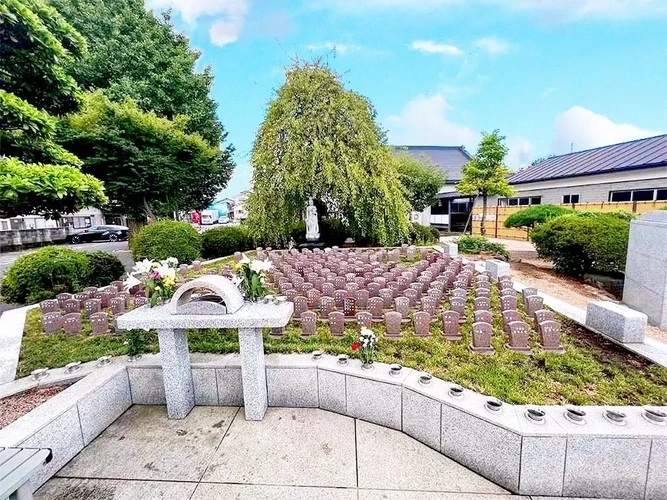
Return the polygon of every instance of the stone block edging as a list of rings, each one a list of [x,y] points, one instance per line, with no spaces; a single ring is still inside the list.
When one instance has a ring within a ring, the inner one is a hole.
[[[461,397],[451,397],[449,390],[456,385],[433,377],[426,386],[420,380],[421,372],[403,367],[397,375],[390,374],[390,364],[376,363],[371,371],[364,370],[356,358],[341,366],[336,356],[327,355],[317,358],[310,354],[266,355],[269,406],[300,407],[317,407],[399,430],[513,492],[528,495],[658,499],[667,497],[667,426],[650,423],[644,416],[642,407],[612,408],[627,415],[625,425],[618,425],[603,415],[609,408],[584,406],[586,425],[569,422],[564,406],[543,406],[544,422],[539,424],[527,419],[527,406],[503,404],[499,412],[487,410],[488,397],[466,389]],[[150,355],[132,363],[115,362],[94,372],[1,431],[0,446],[40,446],[54,449],[54,460],[32,484],[36,489],[133,404],[165,404],[160,355]],[[191,357],[196,402],[201,405],[239,406],[243,403],[239,355],[195,355]]]

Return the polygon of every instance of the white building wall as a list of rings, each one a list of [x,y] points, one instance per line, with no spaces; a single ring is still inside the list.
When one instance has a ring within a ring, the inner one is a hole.
[[[561,179],[555,179],[538,182],[513,185],[516,192],[515,197],[534,196],[542,196],[541,204],[562,204],[563,195],[579,194],[580,198],[579,203],[600,203],[609,201],[609,192],[636,189],[667,188],[667,167],[657,167],[644,169]],[[497,205],[498,197],[489,197],[489,206]],[[481,206],[483,201],[479,197],[474,206]]]

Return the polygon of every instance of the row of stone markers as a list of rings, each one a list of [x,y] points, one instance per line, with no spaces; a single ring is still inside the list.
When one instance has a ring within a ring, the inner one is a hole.
[[[92,335],[101,335],[109,333],[112,320],[116,317],[135,307],[139,307],[148,302],[143,290],[136,291],[134,295],[124,290],[124,283],[120,281],[113,281],[109,286],[100,288],[94,287],[87,287],[82,292],[73,294],[67,293],[60,293],[55,299],[51,299],[40,302],[41,318],[44,333],[49,334],[64,332],[69,335],[80,335],[83,330],[83,320],[87,319],[91,326]]]
[[[328,323],[330,333],[334,336],[343,336],[346,322],[361,326],[370,326],[374,323],[384,323],[387,338],[401,338],[403,325],[412,322],[416,336],[429,336],[432,323],[441,318],[444,336],[453,340],[460,340],[459,324],[465,322],[467,296],[474,274],[474,264],[463,265],[462,260],[424,249],[419,252],[419,261],[414,263],[400,263],[401,257],[410,260],[417,257],[416,248],[404,246],[400,249],[370,251],[330,249],[300,252],[294,251],[281,255],[275,252],[265,254],[273,262],[274,268],[270,273],[271,284],[295,304],[294,321],[301,324],[302,334],[308,336],[315,334],[318,321]],[[450,310],[443,311],[444,300],[450,295]],[[280,336],[282,330],[273,333]]]
[[[533,288],[525,288],[522,292],[523,307],[528,321],[524,321],[524,316],[519,309],[517,296],[512,279],[508,276],[500,276],[498,283],[500,294],[501,311],[503,322],[503,329],[508,338],[507,348],[519,353],[530,354],[531,350],[529,343],[529,338],[532,330],[531,323],[540,338],[540,348],[546,351],[563,353],[564,349],[560,346],[561,324],[555,320],[553,312],[543,308],[543,299],[537,295],[538,291]]]

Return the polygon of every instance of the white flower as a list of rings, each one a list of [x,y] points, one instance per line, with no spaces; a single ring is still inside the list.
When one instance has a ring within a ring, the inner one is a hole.
[[[170,258],[166,259],[168,264],[171,266],[169,267],[177,267],[179,263],[178,259],[174,257],[168,257]]]
[[[148,259],[144,259],[143,261],[137,262],[133,268],[132,273],[133,274],[145,274],[149,272],[151,270],[153,263],[152,261]]]
[[[242,255],[242,259],[240,260],[240,264],[248,264],[252,261],[243,253]]]
[[[127,278],[124,282],[125,289],[129,291],[132,288],[142,283],[140,280],[129,274]]]
[[[158,273],[161,278],[164,278],[168,276],[175,278],[175,269],[169,267],[165,265],[160,265],[153,270]]]

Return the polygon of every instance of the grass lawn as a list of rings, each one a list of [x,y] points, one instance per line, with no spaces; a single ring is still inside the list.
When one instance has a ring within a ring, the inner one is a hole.
[[[667,369],[652,364],[563,319],[562,345],[567,349],[565,355],[549,354],[537,348],[537,334],[532,335],[533,356],[524,356],[504,349],[506,338],[502,331],[502,319],[494,312],[493,346],[497,354],[489,357],[471,352],[468,348],[471,341],[472,315],[469,310],[468,321],[460,327],[465,339],[451,343],[442,337],[440,320],[431,326],[431,338],[415,337],[411,325],[404,326],[404,337],[400,340],[382,339],[383,324],[374,325],[373,329],[380,335],[378,361],[396,362],[408,367],[431,372],[434,376],[458,383],[468,388],[497,397],[509,403],[524,404],[631,405],[667,405]],[[40,310],[32,310],[28,314],[17,376],[25,376],[38,367],[58,367],[75,360],[88,361],[103,355],[118,355],[126,353],[122,337],[112,335],[91,337],[87,326],[82,336],[70,337],[64,334],[52,335],[41,334]],[[327,324],[321,324],[316,335],[306,339],[301,337],[299,325],[290,324],[283,338],[272,338],[265,332],[265,353],[309,352],[319,349],[332,354],[346,353],[353,354],[349,347],[355,339],[357,327],[348,326],[344,337],[331,337]],[[188,331],[190,352],[219,353],[239,352],[237,331],[212,330],[196,331]],[[148,351],[158,352],[157,337],[152,331],[148,336]],[[492,310],[498,311],[498,291],[494,288],[492,294]],[[472,297],[468,306],[472,311]]]

